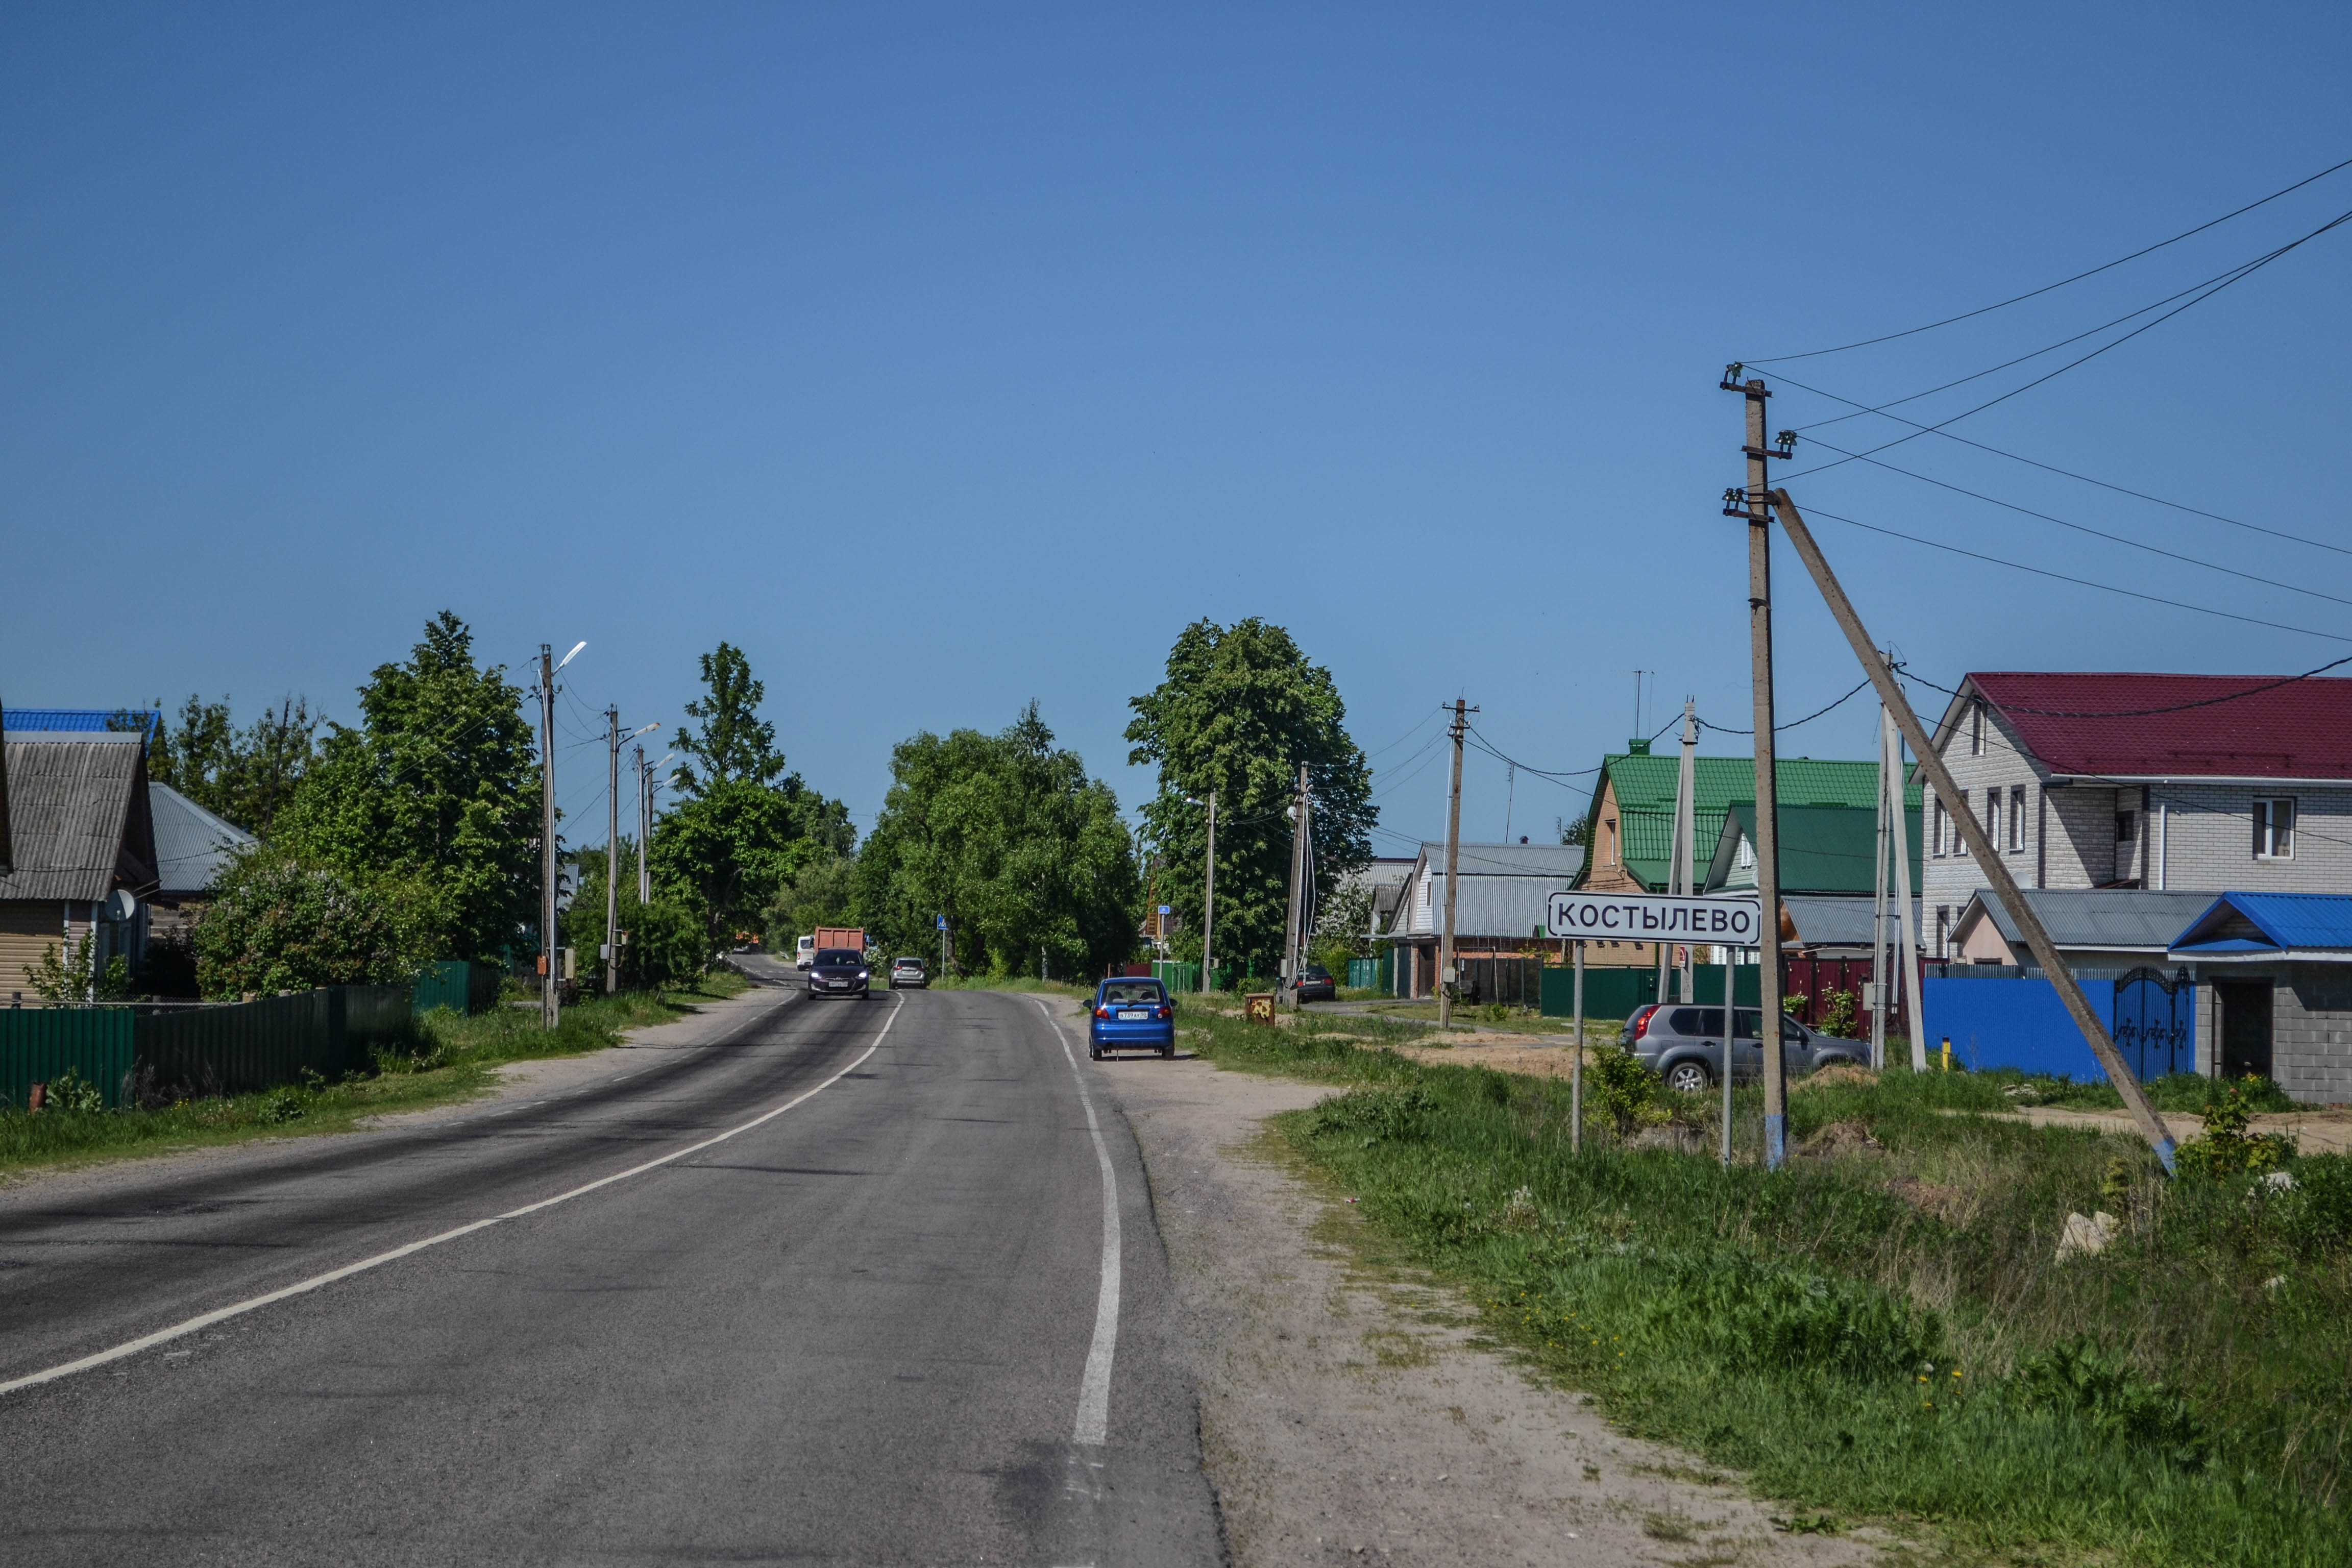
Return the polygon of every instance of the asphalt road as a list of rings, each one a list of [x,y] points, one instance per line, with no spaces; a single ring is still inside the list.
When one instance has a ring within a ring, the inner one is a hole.
[[[375,1132],[291,1142],[79,1186],[37,1184],[0,1201],[0,1532],[8,1563],[1207,1563],[1221,1560],[1218,1521],[1202,1470],[1193,1390],[1171,1339],[1169,1281],[1134,1142],[1097,1075],[1033,997],[950,991],[813,1003],[787,984],[730,1008],[731,1025],[683,1049],[610,1053],[611,1072],[566,1095]],[[215,1311],[219,1321],[42,1383],[31,1380]]]

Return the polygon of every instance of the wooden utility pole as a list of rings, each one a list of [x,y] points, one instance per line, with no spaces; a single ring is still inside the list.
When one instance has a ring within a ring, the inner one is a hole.
[[[1281,965],[1280,990],[1291,1005],[1297,1005],[1297,991],[1302,973],[1302,952],[1305,938],[1304,928],[1307,900],[1306,887],[1310,803],[1307,766],[1299,764],[1291,813],[1294,828],[1285,951]]]
[[[542,1027],[556,1028],[560,1015],[559,986],[561,967],[560,934],[558,929],[558,886],[554,762],[555,743],[553,726],[555,669],[551,645],[541,646],[541,680],[542,779],[542,886],[541,910],[542,934]]]
[[[1455,981],[1455,922],[1457,904],[1461,788],[1467,712],[1478,711],[1457,698],[1449,731],[1453,748],[1444,908],[1438,981],[1439,1026],[1450,1026]]]
[[[1771,491],[1769,499],[1793,546],[1820,587],[1830,608],[1946,808],[1950,813],[1977,863],[2016,926],[2168,1173],[2174,1169],[2174,1141],[2065,963],[1955,783],[1931,737],[1921,723],[1785,491]],[[1912,1026],[1916,1041],[1925,1022],[1915,1014]]]
[[[1779,1169],[1786,1154],[1785,1062],[1780,1040],[1781,1016],[1780,910],[1778,859],[1769,505],[1767,464],[1773,453],[1766,445],[1766,400],[1771,395],[1760,377],[1739,382],[1740,365],[1728,366],[1722,386],[1742,393],[1746,400],[1745,445],[1748,479],[1743,497],[1748,531],[1756,816],[1757,886],[1759,902],[1759,1042],[1764,1095],[1764,1159],[1767,1169]],[[1727,503],[1726,513],[1742,515],[1740,508]]]
[[[1212,788],[1207,797],[1206,843],[1204,881],[1203,927],[1201,993],[1205,995],[1213,989],[1212,945],[1213,931],[1214,882],[1216,836],[1217,793]]]

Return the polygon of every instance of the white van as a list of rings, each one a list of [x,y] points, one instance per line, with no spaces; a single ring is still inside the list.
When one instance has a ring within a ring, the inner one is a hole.
[[[803,935],[798,938],[796,952],[796,969],[810,970],[814,962],[815,943],[814,935]]]

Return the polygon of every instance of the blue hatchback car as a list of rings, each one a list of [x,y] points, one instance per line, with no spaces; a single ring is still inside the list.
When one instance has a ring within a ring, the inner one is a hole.
[[[1089,1058],[1099,1060],[1108,1050],[1153,1049],[1165,1058],[1173,1057],[1175,1047],[1174,1006],[1171,999],[1157,979],[1108,979],[1099,984],[1091,1012],[1089,1030]]]

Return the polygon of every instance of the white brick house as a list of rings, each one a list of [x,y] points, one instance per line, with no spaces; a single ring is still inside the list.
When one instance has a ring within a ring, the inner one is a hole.
[[[1940,719],[1934,740],[1965,802],[1928,799],[1922,890],[1927,953],[1942,957],[1959,917],[1986,879],[1962,842],[1952,815],[1962,804],[1982,822],[2014,879],[2023,888],[2352,892],[2352,679],[2114,673],[1971,673]]]

